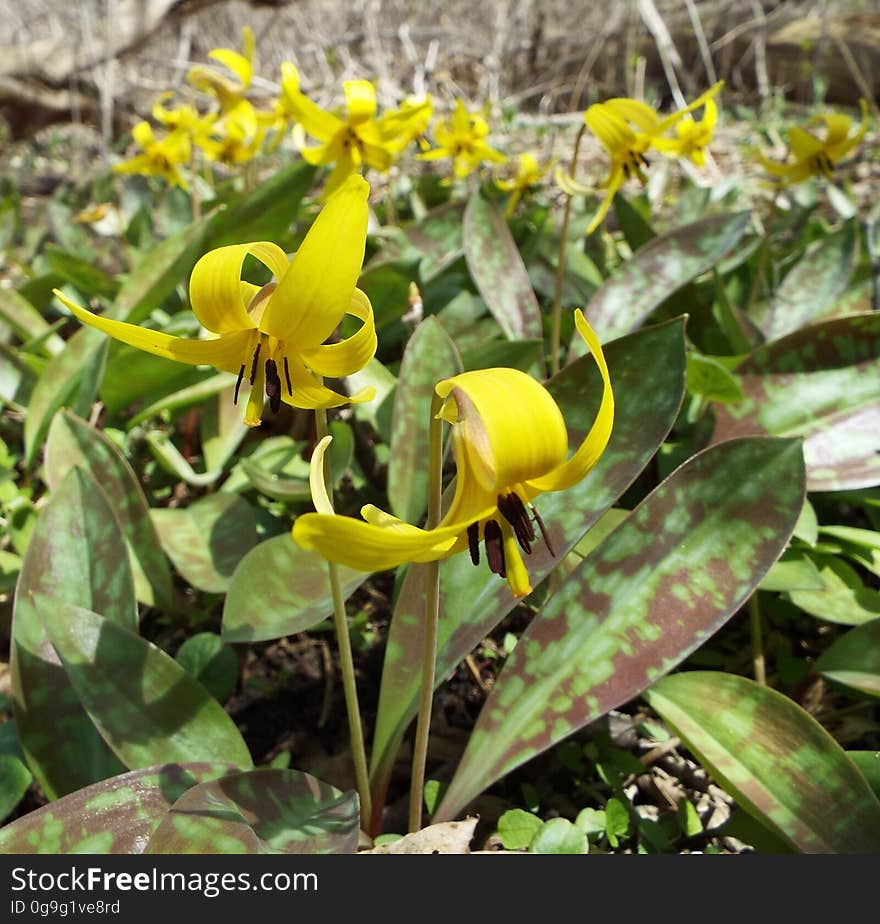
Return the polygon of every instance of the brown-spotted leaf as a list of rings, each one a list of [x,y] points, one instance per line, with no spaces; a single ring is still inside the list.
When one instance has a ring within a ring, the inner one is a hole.
[[[677,416],[684,390],[685,357],[682,319],[646,329],[604,347],[616,396],[615,424],[609,446],[590,475],[567,492],[541,495],[535,502],[549,531],[557,558],[553,558],[541,543],[527,562],[533,585],[537,586],[559,563],[644,468],[662,442]],[[412,565],[402,585],[392,621],[383,673],[377,722],[374,736],[372,776],[376,790],[381,796],[405,730],[416,712],[420,678],[418,666],[422,644],[425,570]],[[455,555],[441,565],[441,610],[437,670],[438,684],[517,603],[506,583],[490,573],[484,562],[475,569],[467,555]],[[577,446],[594,419],[601,395],[601,380],[592,358],[582,358],[547,383],[568,424],[570,446]]]
[[[125,769],[100,736],[82,706],[49,639],[42,620],[45,605],[37,601],[40,594],[103,612],[106,619],[132,630],[137,626],[136,600],[125,541],[103,491],[83,470],[74,468],[58,486],[42,510],[23,559],[14,602],[11,665],[15,714],[20,740],[29,765],[47,796],[52,799],[120,772]]]
[[[111,749],[130,770],[166,762],[221,761],[239,767],[253,766],[248,749],[233,721],[216,700],[171,657],[155,645],[90,610],[42,595],[36,598],[41,617],[52,644],[85,710]]]
[[[193,786],[219,777],[236,769],[224,763],[174,763],[128,772],[80,789],[50,804],[37,809],[0,829],[0,854],[141,854],[156,827],[177,799]]]
[[[277,638],[307,630],[330,616],[334,609],[326,561],[313,551],[303,549],[296,545],[288,533],[262,542],[245,555],[234,572],[225,600],[222,631],[223,639],[228,642],[249,642]],[[342,581],[344,598],[348,598],[367,578],[368,574],[339,566],[338,570]]]
[[[105,494],[125,537],[138,597],[143,603],[170,610],[172,605],[171,575],[167,560],[162,553],[144,492],[131,467],[120,451],[105,435],[71,412],[65,411],[56,416],[50,428],[46,447],[45,474],[50,488],[55,489],[71,469],[78,467],[88,471]]]
[[[870,696],[880,697],[880,617],[851,630],[834,642],[816,661],[815,669],[826,677],[850,687]]]
[[[481,295],[506,336],[511,340],[542,339],[543,334],[541,314],[525,265],[501,211],[477,191],[471,197],[465,209],[463,227],[465,255],[469,271]]]
[[[653,491],[576,569],[524,632],[494,686],[435,819],[450,819],[492,782],[580,728],[640,693],[690,654],[740,608],[787,545],[804,502],[804,473],[800,442],[793,440],[745,439],[716,446],[693,457]]]
[[[681,673],[663,679],[644,694],[647,700],[726,790],[749,812],[803,853],[880,853],[880,802],[839,744],[807,713],[781,693],[737,675],[703,671]]]
[[[388,473],[388,497],[393,513],[407,522],[417,522],[427,508],[430,410],[435,383],[463,371],[457,349],[436,318],[428,316],[415,330],[407,345],[401,364],[392,412],[392,432]]]
[[[591,299],[585,310],[586,317],[601,337],[610,338],[620,336],[639,327],[659,305],[684,285],[713,266],[740,240],[750,221],[750,212],[715,215],[656,237],[638,250],[602,287]]]
[[[714,442],[745,435],[803,436],[809,491],[823,491],[862,488],[880,484],[880,313],[840,318],[803,329],[755,350],[735,371],[746,396],[743,402],[715,406]]]
[[[193,586],[208,592],[221,593],[228,590],[234,570],[245,554],[253,548],[257,541],[256,522],[253,509],[243,498],[231,494],[219,493],[198,500],[184,509],[158,509],[152,511],[152,517],[163,547],[179,572]]]
[[[181,796],[160,823],[148,843],[145,853],[160,854],[305,854],[356,853],[359,835],[358,797],[354,791],[342,792],[305,773],[293,770],[260,769],[228,776],[193,787]]]

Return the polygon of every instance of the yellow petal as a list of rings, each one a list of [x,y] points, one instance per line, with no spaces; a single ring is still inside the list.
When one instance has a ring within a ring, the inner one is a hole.
[[[426,531],[403,523],[398,527],[382,527],[350,517],[315,513],[302,515],[295,521],[292,532],[293,538],[302,548],[315,550],[325,558],[354,569],[371,572],[390,569],[406,562],[423,562],[443,558],[450,554],[458,536],[451,530]]]
[[[351,305],[351,299],[363,262],[367,226],[369,185],[359,176],[351,176],[327,202],[307,234],[289,269],[281,279],[260,324],[262,331],[301,348],[313,347],[324,342],[339,323]]]
[[[346,80],[343,85],[346,104],[346,110],[349,124],[356,124],[367,121],[375,115],[377,106],[375,88],[368,80]]]
[[[606,101],[603,105],[617,115],[638,128],[644,133],[652,135],[658,133],[661,123],[661,119],[653,108],[644,102],[630,98],[614,98]]]
[[[694,111],[704,105],[716,95],[724,87],[724,80],[716,82],[716,83],[692,102],[685,107],[664,118],[660,123],[656,133],[661,134],[678,122],[683,116]]]
[[[353,374],[363,368],[375,354],[377,343],[373,312],[368,297],[360,289],[354,289],[348,313],[360,319],[363,323],[361,327],[354,335],[338,343],[328,344],[300,351],[308,366],[315,372],[321,375],[333,378],[342,378]]]
[[[441,413],[446,420],[453,420],[452,437],[461,478],[463,468],[472,475],[487,493],[496,495],[523,481],[544,475],[564,461],[567,451],[566,427],[560,410],[547,390],[532,377],[518,370],[506,368],[494,368],[466,372],[438,383],[434,391],[442,398],[448,398]]]
[[[797,161],[805,161],[821,151],[823,147],[822,142],[810,133],[798,126],[793,126],[789,131],[788,136],[791,151]]]
[[[615,195],[622,185],[624,178],[624,174],[621,166],[615,166],[606,181],[607,185],[607,189],[606,194],[597,211],[590,223],[585,232],[585,236],[589,236],[592,233],[599,227],[609,211]]]
[[[613,156],[618,155],[629,150],[636,144],[637,138],[634,132],[621,117],[604,104],[598,103],[590,106],[584,114],[584,119],[588,127],[606,150]]]
[[[375,395],[375,388],[367,387],[350,396],[339,393],[328,388],[315,376],[307,370],[297,355],[289,353],[285,354],[293,388],[293,395],[290,395],[286,387],[282,388],[282,400],[292,406],[305,409],[323,409],[336,407],[350,403],[358,403],[372,400]]]
[[[614,413],[614,397],[608,369],[599,339],[586,320],[582,312],[578,309],[575,313],[576,328],[588,347],[600,371],[603,383],[603,393],[599,409],[593,424],[584,440],[571,458],[543,477],[527,480],[526,485],[530,491],[537,492],[564,490],[580,481],[596,463],[606,448],[612,432]]]
[[[325,473],[325,455],[332,441],[332,436],[328,435],[320,440],[315,448],[310,463],[310,472],[309,479],[312,501],[318,513],[332,515],[334,510],[332,501],[327,491]]]
[[[208,53],[208,57],[218,61],[234,73],[239,80],[243,89],[247,88],[250,84],[253,72],[251,63],[241,54],[231,49],[214,49]]]
[[[280,247],[270,242],[256,242],[244,244],[224,246],[211,251],[200,259],[193,270],[190,281],[190,298],[192,309],[202,326],[213,332],[221,333],[257,327],[254,321],[247,311],[247,306],[243,301],[240,283],[242,266],[246,256],[250,254],[268,267],[275,277],[280,279],[286,274],[289,264],[286,256]]]
[[[77,305],[57,290],[53,290],[54,294],[81,322],[93,327],[124,343],[157,356],[192,365],[210,365],[227,372],[238,373],[241,365],[249,359],[249,347],[253,337],[249,330],[226,334],[216,339],[204,340],[179,338],[146,328],[97,315]]]
[[[502,517],[499,522],[502,531],[506,577],[509,586],[514,597],[521,598],[531,593],[532,589],[528,572],[524,564],[517,539],[511,527]]]

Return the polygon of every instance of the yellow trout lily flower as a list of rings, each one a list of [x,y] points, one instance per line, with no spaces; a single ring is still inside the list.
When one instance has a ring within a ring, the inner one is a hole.
[[[236,78],[232,79],[213,68],[203,65],[197,65],[188,70],[187,79],[193,88],[213,96],[217,99],[221,113],[229,112],[244,98],[253,78],[253,64],[255,53],[255,40],[251,27],[245,26],[242,31],[243,53],[227,48],[214,49],[208,53],[208,57],[219,62]]]
[[[513,177],[509,179],[496,179],[495,184],[501,190],[511,193],[505,212],[505,217],[510,217],[519,201],[532,187],[537,186],[549,170],[552,164],[540,165],[536,157],[530,153],[517,154],[516,171]]]
[[[293,65],[288,62],[282,66],[282,92],[279,102],[279,111],[319,142],[318,146],[311,147],[300,144],[301,155],[309,163],[315,165],[335,165],[326,183],[324,195],[330,195],[346,177],[367,166],[384,173],[395,163],[407,145],[425,129],[433,108],[430,99],[408,102],[399,109],[389,111],[377,118],[376,92],[373,84],[365,80],[349,80],[344,82],[345,108],[342,116],[323,110],[300,91],[298,73]]]
[[[170,130],[178,130],[189,135],[194,144],[200,146],[210,135],[216,122],[217,116],[213,113],[202,116],[195,107],[190,104],[180,104],[171,108],[165,104],[174,96],[173,91],[166,91],[157,98],[152,107],[152,116],[155,121]]]
[[[603,221],[609,210],[615,195],[627,178],[636,177],[644,184],[647,180],[644,169],[650,164],[646,154],[652,147],[660,149],[657,142],[664,143],[660,137],[691,112],[706,104],[723,87],[723,80],[719,82],[684,108],[664,118],[646,103],[631,98],[617,98],[591,105],[583,116],[588,127],[609,154],[610,166],[608,175],[601,185],[606,189],[606,194],[597,213],[587,229],[586,234],[592,233]],[[676,156],[682,151],[682,139],[671,140]]]
[[[760,154],[759,159],[766,171],[786,185],[796,184],[814,176],[822,176],[831,180],[834,166],[859,145],[867,130],[868,114],[866,102],[863,98],[860,102],[862,117],[858,131],[851,135],[852,121],[848,116],[841,114],[826,114],[813,120],[813,124],[824,123],[824,136],[820,138],[804,128],[793,126],[788,133],[790,153],[795,158],[793,163],[772,161]]]
[[[237,104],[212,126],[210,135],[201,139],[199,146],[208,160],[230,165],[243,163],[251,159],[261,151],[267,130],[266,123],[258,118],[258,114],[248,100],[241,100]]]
[[[133,140],[143,152],[113,166],[113,171],[122,174],[136,174],[146,176],[158,176],[164,179],[169,185],[187,188],[187,182],[179,167],[190,162],[192,150],[189,134],[181,129],[177,129],[158,139],[147,121],[140,121],[132,130]]]
[[[489,126],[485,119],[476,112],[469,112],[463,101],[459,99],[452,114],[447,118],[442,120],[435,126],[434,135],[437,147],[418,155],[423,160],[452,159],[454,175],[459,179],[468,176],[484,162],[504,163],[508,160],[505,155],[489,146],[485,140],[489,133]]]
[[[718,118],[718,108],[713,98],[708,98],[705,102],[703,118],[698,121],[688,114],[675,123],[676,138],[655,138],[653,144],[655,149],[674,157],[688,159],[698,167],[705,167],[706,159],[705,153],[713,137]]]
[[[486,369],[462,373],[437,384],[434,391],[443,402],[439,416],[451,424],[457,479],[450,508],[436,528],[425,530],[406,523],[373,506],[362,507],[363,521],[335,514],[323,488],[323,456],[328,444],[322,441],[312,458],[311,483],[317,513],[301,515],[294,524],[292,537],[300,546],[318,551],[324,558],[364,571],[386,570],[406,562],[424,562],[445,558],[468,547],[474,565],[479,563],[481,539],[491,571],[506,579],[515,597],[525,596],[533,590],[521,553],[530,554],[537,538],[535,526],[549,547],[547,531],[532,502],[544,492],[565,490],[580,481],[596,463],[608,443],[613,425],[614,399],[609,374],[599,340],[580,311],[575,312],[576,324],[600,370],[604,385],[599,411],[588,435],[569,459],[566,424],[558,406],[543,385],[521,371],[507,368]]]
[[[355,287],[363,260],[367,226],[369,185],[359,177],[351,177],[324,206],[291,262],[277,244],[260,242],[219,247],[200,258],[190,279],[190,304],[200,324],[214,335],[211,339],[185,339],[97,315],[73,303],[56,289],[54,293],[81,322],[141,350],[183,363],[212,366],[237,375],[235,402],[246,372],[252,387],[244,415],[247,426],[259,425],[266,396],[274,413],[279,410],[282,402],[301,408],[325,408],[372,399],[371,387],[349,397],[324,387],[322,376],[341,378],[355,373],[373,357],[377,345],[372,308],[366,295]],[[249,254],[273,272],[274,280],[260,288],[241,279],[242,263]],[[353,336],[336,343],[325,343],[347,314],[357,317],[363,324]]]

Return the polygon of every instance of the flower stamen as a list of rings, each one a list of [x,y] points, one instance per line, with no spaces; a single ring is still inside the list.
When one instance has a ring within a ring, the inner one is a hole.
[[[285,354],[283,361],[283,365],[288,393],[293,398],[293,391],[291,377],[289,367],[288,359]]]
[[[491,572],[497,574],[502,578],[506,578],[506,566],[503,541],[503,533],[497,521],[491,519],[486,522],[484,529],[484,539],[488,564]]]
[[[258,340],[253,357],[250,374],[250,384],[253,385],[256,377],[262,342]]]
[[[479,565],[480,560],[479,541],[479,522],[471,523],[467,528],[467,534],[469,550],[472,563],[476,566]]]
[[[556,558],[556,555],[544,523],[536,508],[530,504],[529,507],[546,546],[552,557]]]
[[[271,409],[273,413],[278,413],[281,405],[281,382],[278,374],[276,361],[272,359],[267,359],[265,366],[265,391],[266,395],[269,399]]]
[[[536,535],[524,503],[516,492],[512,492],[506,495],[498,495],[498,508],[500,512],[512,527],[517,540],[522,550],[527,554],[532,554],[531,542],[535,541]]]
[[[234,397],[233,404],[237,405],[239,394],[240,388],[242,383],[245,370],[245,366],[243,363],[240,367],[237,378],[234,393]]]

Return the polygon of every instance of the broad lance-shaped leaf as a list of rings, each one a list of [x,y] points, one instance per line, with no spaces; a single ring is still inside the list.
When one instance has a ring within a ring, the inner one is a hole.
[[[23,560],[14,601],[11,665],[15,714],[21,743],[31,770],[50,800],[120,772],[125,769],[100,736],[82,706],[41,622],[44,608],[36,600],[37,593],[103,612],[107,621],[135,630],[137,623],[136,601],[124,538],[102,490],[83,470],[73,469],[57,487],[40,514]]]
[[[150,839],[145,852],[151,854],[211,853],[234,854],[307,854],[356,853],[359,834],[358,796],[354,791],[342,792],[299,770],[259,769],[228,776],[193,787],[181,796],[162,820]]]
[[[307,630],[330,616],[334,610],[326,561],[316,553],[298,547],[286,533],[262,542],[245,555],[234,572],[224,604],[222,634],[226,642],[251,642],[277,638]],[[339,567],[343,588],[343,595],[346,599],[369,577],[367,573]]]
[[[880,313],[841,318],[810,327],[756,349],[735,371],[746,396],[744,401],[715,407],[714,442],[745,435],[803,436],[809,491],[829,491],[867,487],[880,484]]]
[[[686,672],[664,678],[645,693],[645,698],[718,781],[745,809],[803,853],[880,853],[880,804],[863,776],[836,741],[811,716],[779,692],[737,675],[712,672]]]
[[[492,690],[435,819],[453,818],[471,799],[504,774],[615,707],[633,698],[690,654],[740,608],[787,545],[804,502],[804,471],[800,443],[794,440],[744,439],[717,446],[693,457],[651,493],[603,543],[581,563],[524,632]]]
[[[616,396],[615,424],[610,443],[595,469],[582,482],[565,492],[543,495],[536,501],[558,557],[554,560],[541,542],[527,562],[534,587],[549,574],[644,468],[666,436],[679,411],[684,389],[685,356],[682,319],[646,329],[604,347]],[[384,792],[398,747],[417,707],[424,604],[424,569],[412,565],[402,585],[391,626],[382,679],[379,709],[374,737],[372,776],[378,795]],[[490,573],[485,563],[474,569],[468,556],[459,554],[441,563],[441,609],[437,672],[438,684],[517,604],[506,583]],[[564,368],[548,385],[570,428],[570,445],[577,446],[593,420],[601,396],[600,376],[591,357]]]
[[[14,721],[8,720],[0,724],[0,824],[7,817],[21,800],[33,780],[32,774],[28,769],[18,739],[17,729]]]
[[[854,270],[857,253],[857,224],[849,220],[841,228],[810,246],[798,262],[783,279],[771,302],[768,316],[758,323],[768,340],[775,340],[827,315],[834,310],[836,301],[847,289]]]
[[[713,216],[659,236],[643,246],[596,293],[585,308],[586,317],[602,339],[620,336],[639,327],[662,302],[687,283],[710,268],[740,240],[750,221],[749,212]],[[583,349],[577,349],[574,355],[582,355]]]
[[[0,854],[138,854],[143,853],[150,836],[176,800],[192,787],[224,775],[236,769],[224,763],[172,763],[125,773],[75,791],[55,802],[37,809],[0,829]]]
[[[71,412],[65,411],[56,416],[50,428],[45,455],[46,479],[51,489],[56,489],[71,469],[79,467],[90,473],[106,496],[125,537],[138,597],[142,602],[167,610],[172,608],[171,576],[167,561],[160,548],[158,536],[152,523],[146,497],[130,465],[116,446],[102,433]]]
[[[462,371],[461,359],[455,346],[435,317],[428,317],[417,327],[408,343],[402,359],[392,412],[392,433],[388,471],[388,497],[393,513],[407,522],[417,522],[427,508],[428,479],[426,461],[429,456],[428,436],[433,389],[437,381],[453,376]]]
[[[468,268],[478,290],[509,340],[542,339],[541,312],[521,256],[501,211],[477,191],[471,197],[465,209],[463,225],[464,250]]]
[[[837,681],[870,696],[880,697],[880,617],[853,629],[835,641],[816,661],[815,669],[829,679]]]
[[[164,548],[182,576],[195,587],[208,592],[221,593],[227,590],[236,566],[257,541],[256,522],[253,509],[245,500],[237,495],[218,493],[200,499],[184,509],[157,509],[152,511],[152,519]]]
[[[87,609],[40,596],[42,621],[77,694],[98,730],[123,763],[131,770],[163,762],[222,761],[241,767],[252,767],[251,757],[238,729],[217,701],[171,657],[148,641]]]

